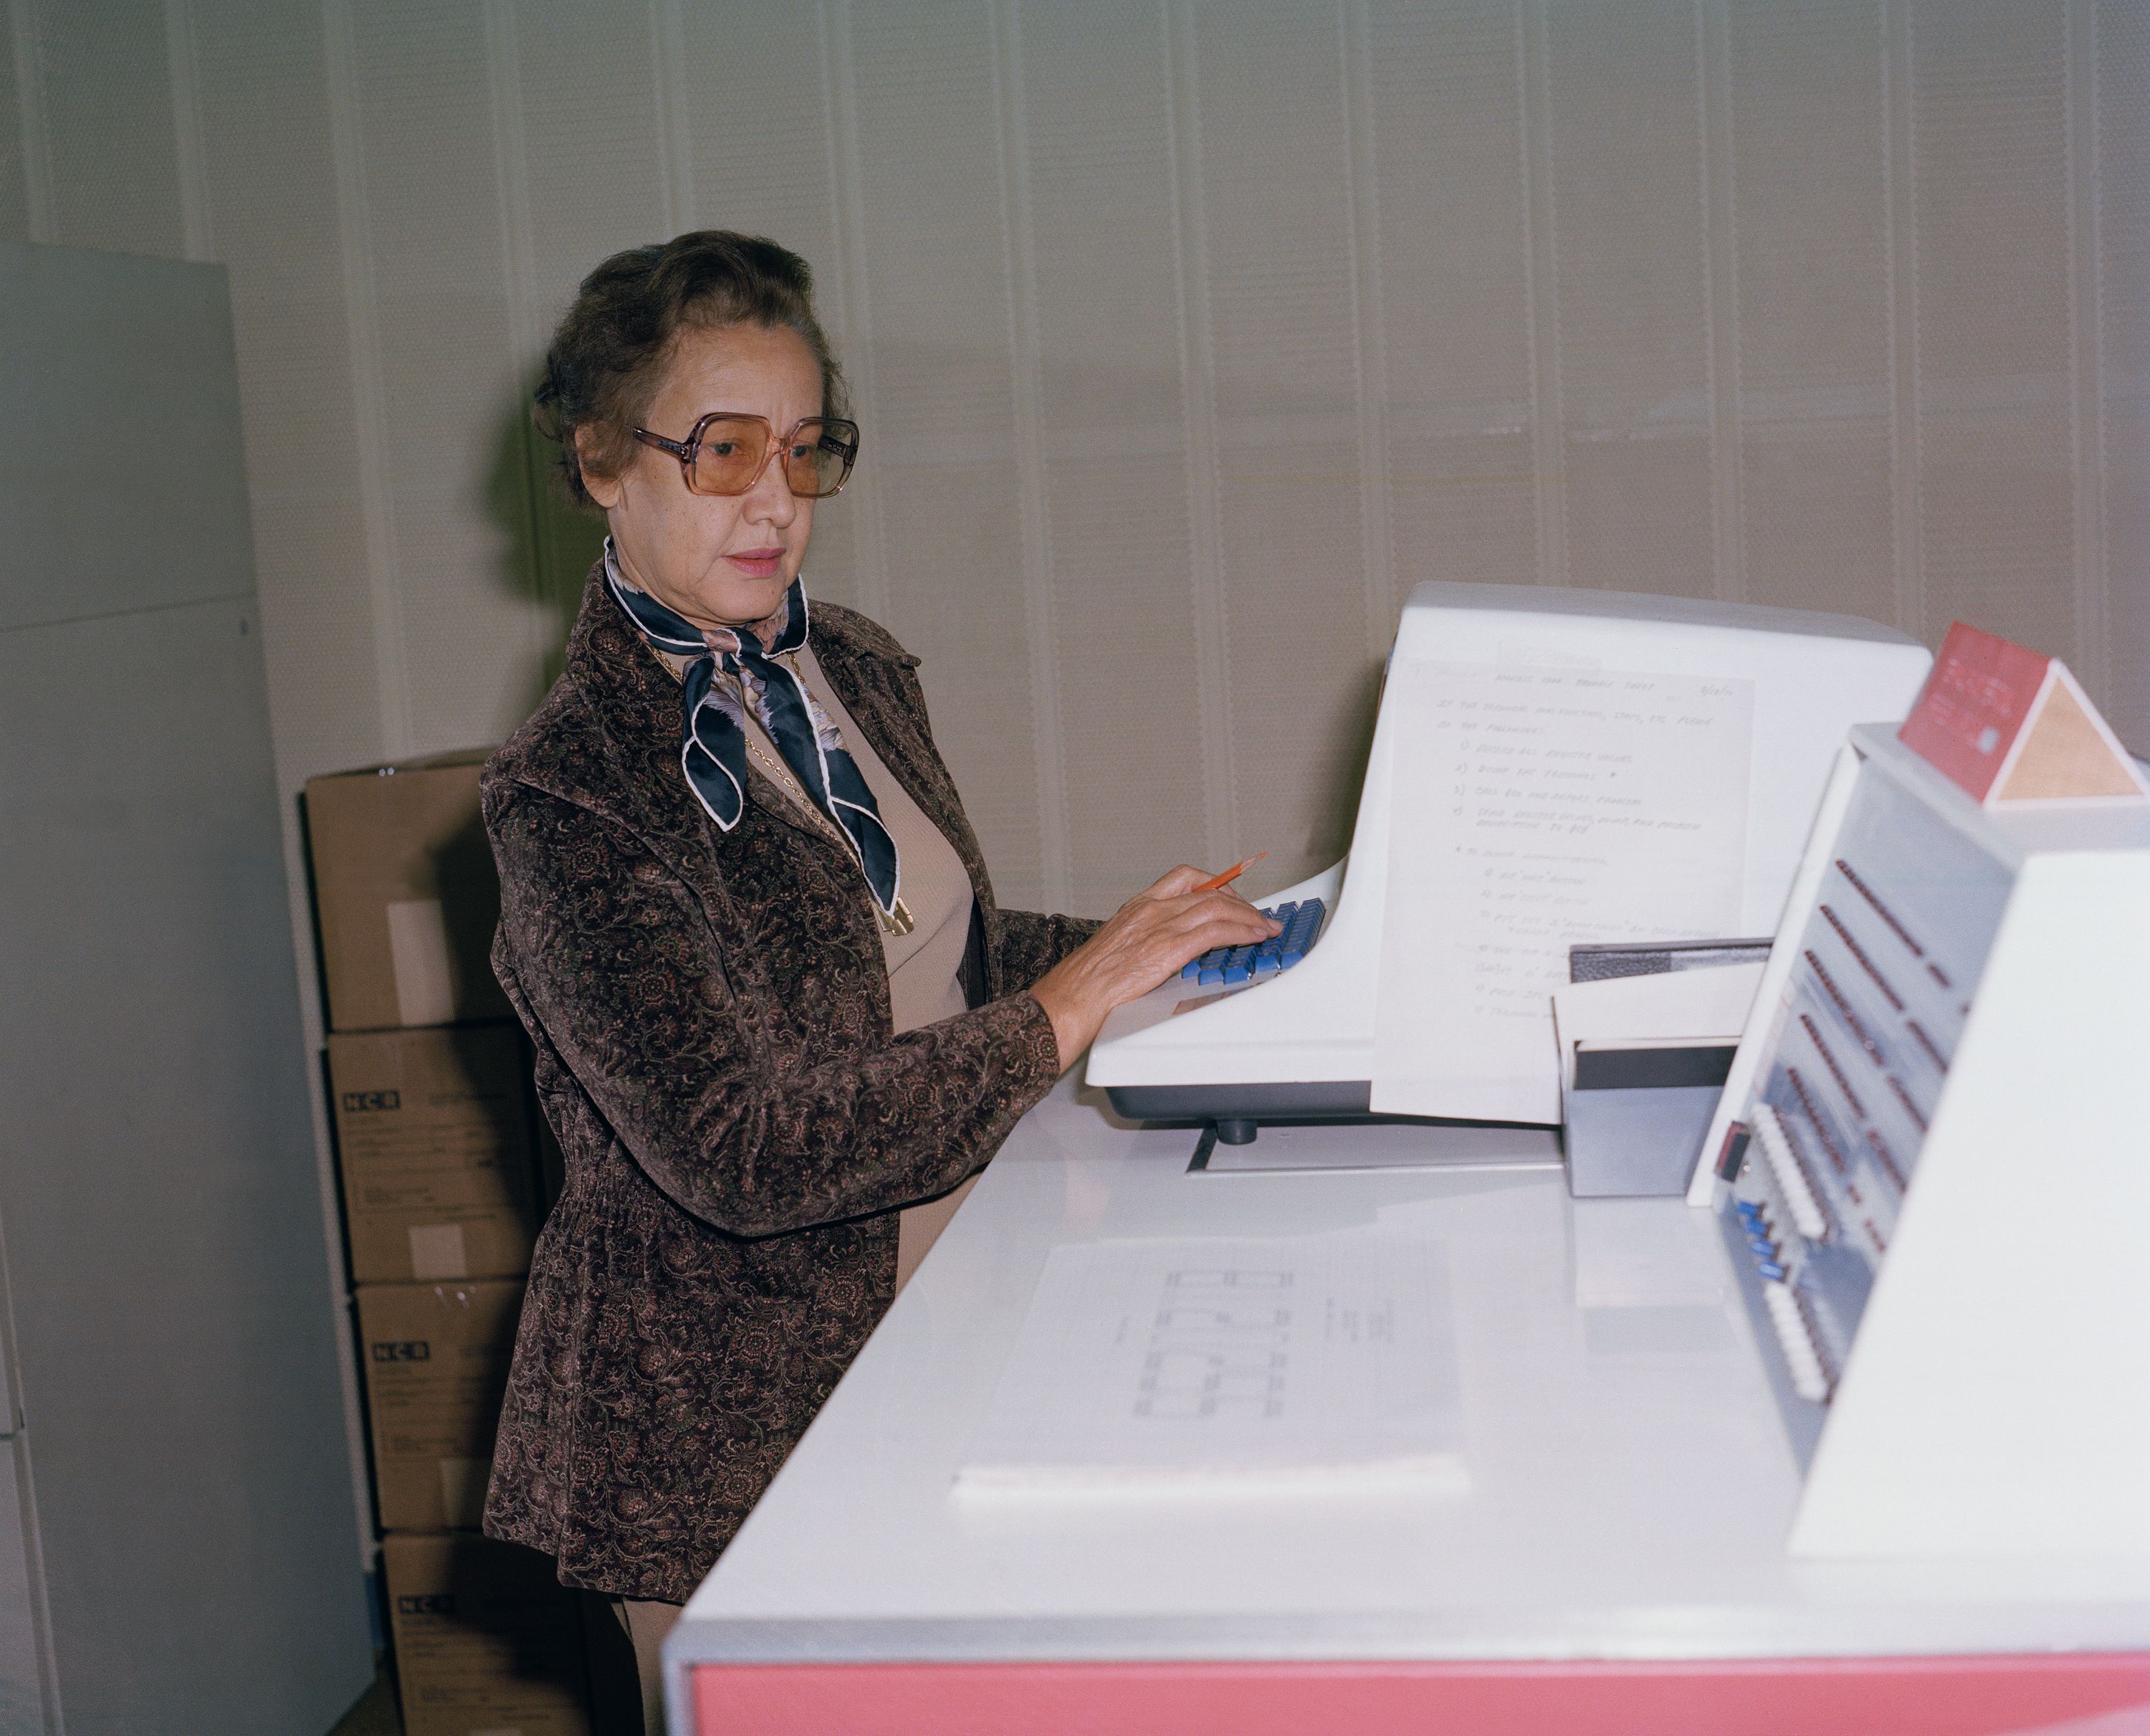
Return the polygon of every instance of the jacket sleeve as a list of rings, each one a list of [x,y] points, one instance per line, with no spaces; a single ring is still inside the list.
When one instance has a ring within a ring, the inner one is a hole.
[[[996,916],[1002,983],[1011,990],[1027,988],[1103,926],[1097,921],[1018,911],[999,911]]]
[[[1052,1025],[1037,1002],[1020,992],[865,1050],[817,1054],[772,1041],[759,1009],[735,992],[699,901],[629,832],[603,816],[528,786],[506,783],[489,791],[486,813],[502,886],[498,956],[520,997],[634,1159],[675,1203],[722,1231],[753,1238],[890,1209],[944,1192],[984,1164],[1022,1114],[1047,1094],[1060,1069]]]

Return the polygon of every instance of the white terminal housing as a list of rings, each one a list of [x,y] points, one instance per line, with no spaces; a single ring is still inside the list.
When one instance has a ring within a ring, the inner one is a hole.
[[[1178,979],[1112,1014],[1088,1057],[1087,1082],[1106,1089],[1120,1113],[1142,1119],[1281,1121],[1349,1117],[1378,1108],[1376,1051],[1382,970],[1411,967],[1390,923],[1391,899],[1416,896],[1421,858],[1391,867],[1399,809],[1416,839],[1448,811],[1434,805],[1439,769],[1422,721],[1440,694],[1514,670],[1641,672],[1673,679],[1750,684],[1746,728],[1744,854],[1731,934],[1770,935],[1777,926],[1833,760],[1855,721],[1903,715],[1931,663],[1926,650],[1900,633],[1858,618],[1686,599],[1560,588],[1426,583],[1411,592],[1393,643],[1348,858],[1314,877],[1256,900],[1267,904],[1320,896],[1330,910],[1325,931],[1300,963],[1266,980],[1225,993]],[[1557,1123],[1558,1081],[1547,1002],[1542,1111],[1489,1118]],[[1434,1103],[1414,1113],[1477,1117],[1465,1082],[1452,1108]],[[1602,921],[1573,935],[1577,941],[1603,937]],[[1429,976],[1426,995],[1449,993],[1456,986]]]
[[[1720,1163],[1698,1174],[1696,1197],[1714,1207],[1804,1486],[1789,1547],[1798,1555],[1836,1557],[2139,1554],[2150,1551],[2150,1284],[2143,1245],[2150,1193],[2136,1086],[2150,1051],[2150,803],[1983,808],[1880,725],[1853,730],[1718,1113],[1728,1130]]]

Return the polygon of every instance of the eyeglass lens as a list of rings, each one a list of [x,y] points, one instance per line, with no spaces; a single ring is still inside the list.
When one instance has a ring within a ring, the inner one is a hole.
[[[691,486],[697,493],[725,496],[744,493],[753,485],[774,436],[768,423],[758,416],[715,417],[703,429],[691,467]],[[856,452],[856,438],[846,424],[809,421],[800,423],[776,455],[793,493],[812,499],[835,492],[846,477]]]

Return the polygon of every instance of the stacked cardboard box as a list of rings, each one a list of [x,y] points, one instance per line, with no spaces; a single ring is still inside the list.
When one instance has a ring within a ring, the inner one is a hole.
[[[445,755],[313,779],[306,785],[306,816],[323,966],[333,1030],[363,1030],[507,1018],[512,1012],[488,965],[499,893],[477,800],[482,751]]]
[[[432,1532],[480,1526],[495,1433],[524,1287],[519,1279],[434,1284],[374,1284],[358,1287],[357,1305],[373,1445],[376,1500],[381,1523],[387,1531]]]
[[[492,1025],[332,1033],[329,1040],[329,1073],[346,1209],[351,1275],[360,1284],[505,1277],[527,1272],[537,1220],[538,1183],[527,1053],[521,1032],[512,1026]]]
[[[530,1087],[527,1044],[488,966],[499,897],[477,802],[481,754],[464,754],[311,780],[306,790],[308,832],[329,1022],[328,1074],[374,1462],[376,1499],[406,1736],[467,1736],[513,1728],[527,1736],[588,1736],[588,1683],[580,1612],[545,1559],[477,1535],[532,1247],[551,1188]]]
[[[563,1595],[548,1558],[530,1551],[466,1532],[437,1536],[391,1535],[382,1545],[383,1568],[401,1689],[405,1736],[468,1736],[512,1731],[517,1736],[588,1736],[588,1680],[583,1634],[576,1604]]]

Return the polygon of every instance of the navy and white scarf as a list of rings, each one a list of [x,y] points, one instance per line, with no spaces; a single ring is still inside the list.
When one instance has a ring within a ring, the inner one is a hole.
[[[808,797],[849,842],[877,906],[885,916],[894,917],[900,890],[900,865],[896,845],[836,725],[794,669],[773,659],[805,646],[810,627],[803,583],[795,579],[785,598],[785,623],[766,649],[749,628],[716,628],[707,633],[622,578],[609,538],[605,544],[605,576],[611,593],[633,624],[659,650],[691,659],[684,674],[681,762],[688,785],[714,823],[728,832],[743,814],[747,755],[744,719],[739,696],[715,679],[719,670],[734,677],[756,716]]]

